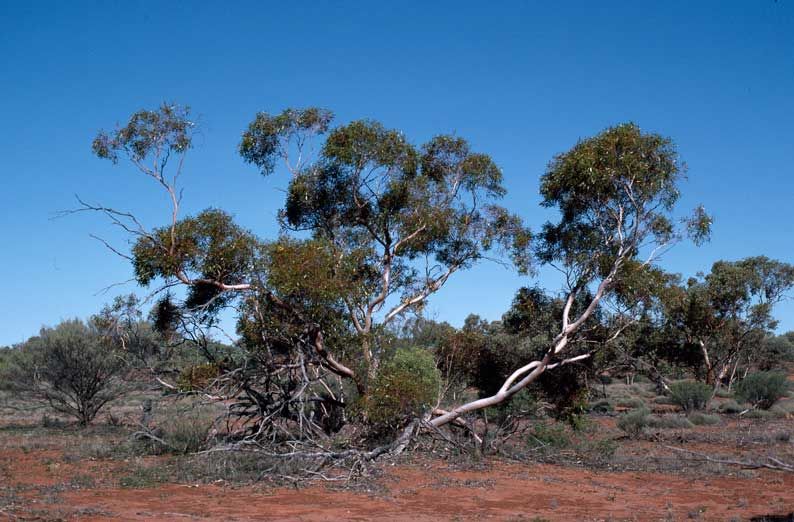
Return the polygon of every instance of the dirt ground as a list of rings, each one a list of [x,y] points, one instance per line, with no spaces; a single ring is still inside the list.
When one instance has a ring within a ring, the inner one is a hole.
[[[372,479],[351,485],[319,480],[308,486],[294,487],[264,482],[250,483],[171,476],[166,480],[152,477],[171,456],[106,456],[97,449],[119,444],[128,433],[123,427],[102,425],[83,430],[58,425],[42,426],[41,421],[21,422],[26,416],[0,417],[0,520],[302,520],[306,521],[343,520],[630,520],[794,520],[794,474],[695,461],[668,448],[673,447],[739,459],[760,459],[772,454],[794,462],[794,422],[790,415],[750,421],[722,415],[719,424],[684,430],[669,430],[630,440],[615,427],[616,415],[594,417],[589,435],[615,441],[618,449],[609,461],[596,466],[572,456],[555,463],[545,459],[517,461],[493,458],[476,461],[423,454],[377,465]]]
[[[679,476],[667,473],[596,471],[557,465],[492,463],[481,470],[453,470],[443,460],[390,466],[370,491],[342,491],[321,485],[298,489],[292,488],[267,489],[257,486],[235,487],[207,484],[163,484],[153,488],[129,489],[115,487],[71,488],[60,491],[55,500],[46,498],[47,487],[68,482],[78,472],[98,476],[112,475],[114,469],[97,462],[79,466],[52,466],[52,451],[3,454],[6,465],[3,480],[22,489],[15,510],[2,513],[10,520],[409,520],[688,520],[744,520],[771,515],[784,516],[794,509],[794,475],[765,471],[742,477],[732,473],[721,476]]]

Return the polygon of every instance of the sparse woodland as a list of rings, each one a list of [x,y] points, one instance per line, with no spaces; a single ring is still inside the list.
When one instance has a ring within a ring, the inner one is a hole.
[[[182,214],[182,188],[190,183],[190,153],[197,128],[187,108],[168,104],[133,114],[125,125],[97,134],[92,150],[113,176],[116,163],[133,164],[142,182],[158,187],[170,203],[157,228],[145,228],[133,209],[111,208],[92,202],[102,194],[82,194],[77,207],[61,214],[93,214],[128,234],[128,247],[96,238],[120,263],[128,263],[141,290],[134,296],[121,296],[91,317],[46,328],[26,342],[0,351],[3,396],[27,401],[86,427],[103,417],[128,429],[125,440],[144,453],[191,454],[203,459],[247,457],[259,476],[289,476],[294,481],[364,477],[371,462],[443,450],[477,460],[486,455],[541,460],[570,451],[572,438],[588,430],[599,415],[613,415],[625,441],[649,436],[694,461],[791,472],[794,465],[787,454],[739,458],[689,451],[658,433],[723,422],[721,418],[788,418],[789,382],[786,377],[794,360],[794,333],[776,335],[775,305],[789,296],[794,282],[794,265],[763,256],[717,261],[689,280],[664,269],[664,254],[682,241],[708,242],[712,222],[705,208],[678,209],[684,166],[671,139],[626,122],[559,148],[540,179],[542,205],[554,211],[554,221],[527,224],[501,202],[506,190],[502,172],[493,159],[457,135],[439,135],[422,144],[373,120],[337,122],[329,110],[312,108],[257,113],[242,134],[238,153],[251,167],[251,184],[271,175],[285,177],[288,189],[281,209],[263,209],[263,219],[277,211],[281,233],[263,238],[233,222],[234,209],[209,208],[192,216]],[[483,321],[475,307],[461,329],[426,317],[425,306],[453,277],[477,264],[497,262],[512,267],[527,278],[500,321]],[[602,441],[575,449],[586,462],[608,462],[620,441]],[[533,278],[542,265],[559,272],[563,288],[540,288]],[[126,419],[115,417],[110,406],[142,395]],[[234,314],[236,333],[220,330],[222,314]],[[20,405],[6,397],[0,405],[3,412],[19,412]],[[163,421],[160,410],[180,403],[180,412]]]

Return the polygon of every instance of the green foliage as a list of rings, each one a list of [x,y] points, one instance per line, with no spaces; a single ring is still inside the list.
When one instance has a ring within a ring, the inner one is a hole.
[[[614,405],[610,400],[606,399],[602,399],[597,401],[590,404],[589,409],[590,412],[603,414],[606,413],[610,413],[614,411]]]
[[[759,408],[766,410],[770,409],[781,397],[785,396],[789,388],[789,384],[785,373],[775,372],[759,372],[749,374],[736,385],[736,397]]]
[[[524,419],[535,416],[538,410],[538,400],[530,391],[525,388],[517,393],[507,401],[501,403],[485,410],[487,414],[488,421],[498,426],[505,426],[520,419]]]
[[[123,391],[119,379],[125,367],[122,360],[97,330],[78,320],[63,321],[54,328],[43,328],[38,336],[28,340],[13,353],[3,376],[14,390],[45,402],[56,411],[76,418],[83,425],[87,425],[108,402],[118,397]]]
[[[141,464],[137,464],[132,467],[129,472],[119,479],[119,487],[126,489],[145,489],[154,488],[168,480],[168,477],[164,469],[157,465]]]
[[[647,418],[647,426],[656,429],[689,429],[695,426],[692,421],[685,417],[677,415],[668,415],[660,416],[649,415]]]
[[[642,408],[646,407],[645,401],[638,397],[629,397],[627,398],[622,398],[617,401],[617,406],[625,408]]]
[[[163,440],[168,444],[168,452],[182,454],[194,453],[205,449],[208,443],[209,434],[214,422],[215,418],[210,412],[201,408],[197,408],[187,412],[172,416],[160,426]]]
[[[398,351],[390,360],[384,362],[375,380],[371,385],[366,405],[367,417],[372,424],[381,429],[397,428],[413,417],[419,416],[426,412],[428,408],[434,405],[439,393],[440,376],[432,356],[429,352],[420,348],[411,348]]]
[[[540,445],[558,449],[563,449],[571,446],[572,441],[565,428],[565,425],[556,423],[541,423],[534,425],[529,435],[530,444],[534,446]]]
[[[193,130],[195,125],[189,118],[189,108],[173,104],[163,104],[156,111],[142,110],[133,114],[126,126],[119,128],[113,133],[100,132],[92,144],[93,152],[99,157],[117,163],[120,153],[126,154],[133,162],[139,164],[151,156],[155,156],[155,163],[170,153],[182,153],[191,147]]]
[[[177,386],[179,390],[184,392],[205,389],[215,379],[219,376],[220,370],[217,364],[213,363],[205,363],[201,364],[188,366],[182,370],[177,381]]]
[[[728,400],[719,405],[719,410],[721,413],[730,414],[735,414],[740,413],[748,408],[739,404],[734,400]]]
[[[168,278],[187,277],[217,281],[229,284],[237,284],[244,280],[260,245],[252,234],[236,225],[230,215],[223,211],[215,209],[206,209],[196,216],[182,219],[175,226],[156,229],[152,234],[140,237],[133,247],[133,263],[137,280],[142,285],[147,286],[155,277]],[[220,292],[215,284],[203,283],[199,280],[191,289],[192,294],[188,299],[195,306],[204,305]]]
[[[688,415],[688,419],[695,425],[712,425],[719,424],[720,420],[719,415],[713,415],[700,412],[693,412]]]
[[[616,226],[614,210],[622,209],[625,222],[637,226],[637,233],[658,243],[665,243],[675,236],[675,227],[668,214],[680,196],[677,186],[684,174],[672,141],[656,134],[644,133],[633,122],[610,127],[594,137],[582,140],[568,152],[555,156],[541,180],[541,193],[544,206],[559,208],[562,220],[556,224],[548,223],[544,226],[538,250],[539,258],[545,262],[561,260],[572,266],[588,267],[597,274],[605,275],[604,270],[610,266],[618,238],[611,236]],[[709,219],[698,219],[701,227],[694,236],[697,241],[702,240],[708,235]]]
[[[789,336],[785,335],[767,337],[761,344],[757,361],[758,366],[762,371],[767,371],[783,367],[785,363],[794,361],[794,344]]]
[[[264,112],[258,113],[243,135],[238,151],[245,161],[258,167],[263,175],[269,175],[274,171],[276,158],[287,156],[289,143],[302,148],[308,138],[315,135],[324,134],[328,129],[334,115],[328,110],[315,108],[305,109],[286,109],[280,114],[274,116]]]
[[[772,314],[774,304],[780,301],[794,285],[794,266],[762,256],[757,256],[735,261],[718,261],[713,264],[710,273],[697,279],[690,279],[685,287],[670,285],[662,299],[671,348],[668,354],[670,359],[685,363],[698,373],[708,384],[716,384],[717,374],[721,368],[729,367],[739,359],[749,355],[767,369],[779,363],[774,352],[779,349],[786,352],[785,345],[765,346],[765,338],[778,325]],[[703,352],[708,354],[709,365]]]
[[[618,428],[626,433],[629,437],[637,437],[644,432],[645,428],[649,426],[649,421],[650,411],[644,408],[640,408],[624,414],[619,417],[616,424]]]
[[[670,385],[670,395],[673,402],[687,412],[705,409],[713,393],[713,388],[704,383],[693,381],[678,381]]]

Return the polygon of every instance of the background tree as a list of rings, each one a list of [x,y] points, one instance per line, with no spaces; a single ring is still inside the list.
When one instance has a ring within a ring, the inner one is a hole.
[[[501,403],[536,380],[546,371],[589,358],[593,352],[574,354],[570,351],[583,328],[602,302],[611,302],[618,311],[621,304],[632,304],[625,296],[641,297],[641,293],[631,294],[629,287],[617,292],[619,282],[633,278],[642,279],[659,255],[682,237],[670,215],[679,196],[678,184],[684,174],[671,141],[656,134],[643,133],[635,124],[623,124],[606,130],[595,137],[580,142],[568,152],[558,155],[550,164],[540,183],[544,206],[558,208],[560,221],[544,225],[536,250],[539,260],[557,268],[564,274],[567,290],[557,332],[542,357],[524,364],[513,371],[495,394],[459,406],[431,420],[435,426],[441,426],[466,413]],[[697,243],[704,240],[709,232],[710,220],[701,207],[683,225]],[[609,338],[616,336],[628,321],[614,320],[616,330]],[[592,294],[578,311],[574,305],[588,291]]]
[[[738,365],[744,360],[748,365],[762,357],[764,340],[777,324],[772,314],[774,305],[779,302],[794,285],[794,266],[759,255],[734,262],[722,261],[715,262],[710,273],[698,279],[690,279],[685,287],[672,288],[666,295],[666,310],[668,326],[677,336],[676,346],[680,353],[672,355],[694,361],[694,367],[699,376],[709,384],[717,386],[724,379],[733,380]],[[698,357],[690,355],[694,350]]]
[[[120,378],[125,369],[124,361],[108,344],[100,333],[93,327],[78,320],[64,321],[54,328],[43,328],[38,336],[28,340],[13,353],[3,376],[15,391],[47,403],[53,410],[76,418],[82,426],[89,424],[106,404],[120,396],[125,391]]]

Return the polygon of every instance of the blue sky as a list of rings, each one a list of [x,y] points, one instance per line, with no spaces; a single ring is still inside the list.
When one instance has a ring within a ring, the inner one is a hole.
[[[689,168],[689,179],[683,187],[682,209],[703,203],[715,217],[713,241],[700,249],[681,244],[663,259],[665,268],[688,275],[708,269],[713,261],[762,254],[794,263],[791,218],[794,175],[794,2],[787,0],[696,2],[294,2],[289,6],[258,2],[1,2],[0,7],[0,225],[4,235],[0,264],[5,286],[0,306],[0,345],[22,341],[44,324],[93,313],[125,287],[98,294],[104,286],[131,278],[130,266],[87,236],[92,232],[124,244],[98,215],[51,220],[53,212],[73,206],[75,192],[87,200],[136,211],[149,226],[165,222],[168,203],[158,189],[126,166],[114,167],[91,156],[89,143],[100,128],[112,128],[138,109],[151,108],[166,100],[190,105],[202,124],[202,134],[187,163],[185,209],[189,213],[211,206],[226,208],[245,226],[268,238],[276,234],[275,214],[282,200],[286,176],[260,177],[235,154],[240,134],[257,111],[316,105],[334,110],[340,122],[369,117],[402,130],[417,144],[437,133],[456,132],[493,157],[503,169],[509,194],[504,202],[537,229],[548,215],[538,205],[538,180],[551,156],[611,124],[631,120],[648,130],[672,136]],[[518,286],[536,283],[493,264],[484,264],[453,279],[430,303],[430,315],[459,325],[471,311],[493,320],[505,312]],[[776,309],[783,329],[794,329],[794,305],[789,301]],[[559,284],[546,273],[539,282],[555,291]]]

